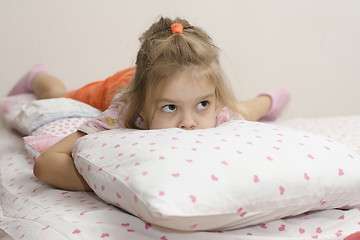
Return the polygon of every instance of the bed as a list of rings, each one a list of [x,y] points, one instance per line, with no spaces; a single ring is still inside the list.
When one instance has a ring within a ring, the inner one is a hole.
[[[360,231],[360,205],[355,204],[360,201],[355,199],[353,206],[333,207],[329,206],[326,210],[308,211],[292,216],[288,216],[239,228],[207,230],[182,231],[160,226],[144,220],[115,205],[103,200],[96,192],[71,192],[53,188],[37,180],[32,171],[36,155],[23,140],[24,134],[43,135],[52,135],[46,140],[52,144],[56,137],[61,137],[75,130],[78,125],[83,121],[94,116],[97,112],[84,107],[82,113],[59,114],[51,115],[51,122],[43,122],[43,118],[38,107],[29,116],[14,117],[12,109],[18,109],[36,99],[32,96],[27,95],[21,98],[3,98],[0,103],[1,108],[0,145],[1,150],[0,161],[0,239],[7,239],[102,239],[181,240],[185,239],[194,240],[204,239],[209,240],[214,239],[229,240],[240,239],[244,240],[291,239],[343,239]],[[337,116],[325,118],[303,119],[296,119],[280,121],[270,124],[276,126],[290,128],[302,132],[326,137],[347,146],[354,152],[350,157],[354,158],[354,153],[360,153],[360,115],[354,116]],[[29,118],[38,123],[36,129],[22,128],[15,130],[14,125],[20,125],[16,121],[25,121]],[[254,182],[259,181],[254,176]]]

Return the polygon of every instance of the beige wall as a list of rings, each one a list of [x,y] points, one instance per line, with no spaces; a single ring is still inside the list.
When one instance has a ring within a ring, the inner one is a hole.
[[[337,115],[360,114],[360,27],[360,1],[318,0],[225,0],[221,1],[189,0],[178,1],[158,0],[134,0],[128,1],[110,0],[0,0],[0,97],[4,96],[18,78],[33,65],[37,63],[46,63],[53,73],[63,79],[69,88],[77,88],[88,82],[102,79],[120,69],[133,65],[138,45],[137,37],[160,15],[173,17],[178,16],[186,18],[193,23],[204,28],[213,38],[218,46],[223,50],[222,59],[225,69],[239,99],[244,99],[254,96],[259,92],[281,86],[288,86],[293,94],[293,99],[283,118],[332,116]]]

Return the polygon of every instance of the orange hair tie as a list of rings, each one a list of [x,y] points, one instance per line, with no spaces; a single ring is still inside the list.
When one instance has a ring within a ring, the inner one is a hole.
[[[178,33],[183,34],[183,26],[179,23],[174,23],[173,25],[172,23],[171,29],[173,34]]]

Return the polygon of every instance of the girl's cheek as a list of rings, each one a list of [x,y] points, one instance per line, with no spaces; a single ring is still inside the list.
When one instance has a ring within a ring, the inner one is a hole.
[[[166,116],[168,115],[163,113],[165,112],[156,112],[154,116],[149,124],[149,129],[157,129],[166,128],[169,122],[169,116]]]

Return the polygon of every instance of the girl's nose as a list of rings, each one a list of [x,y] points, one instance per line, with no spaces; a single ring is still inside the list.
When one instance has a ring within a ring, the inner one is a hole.
[[[179,128],[186,130],[192,130],[196,129],[197,125],[197,124],[191,113],[184,113],[181,120],[178,125],[178,129]]]

